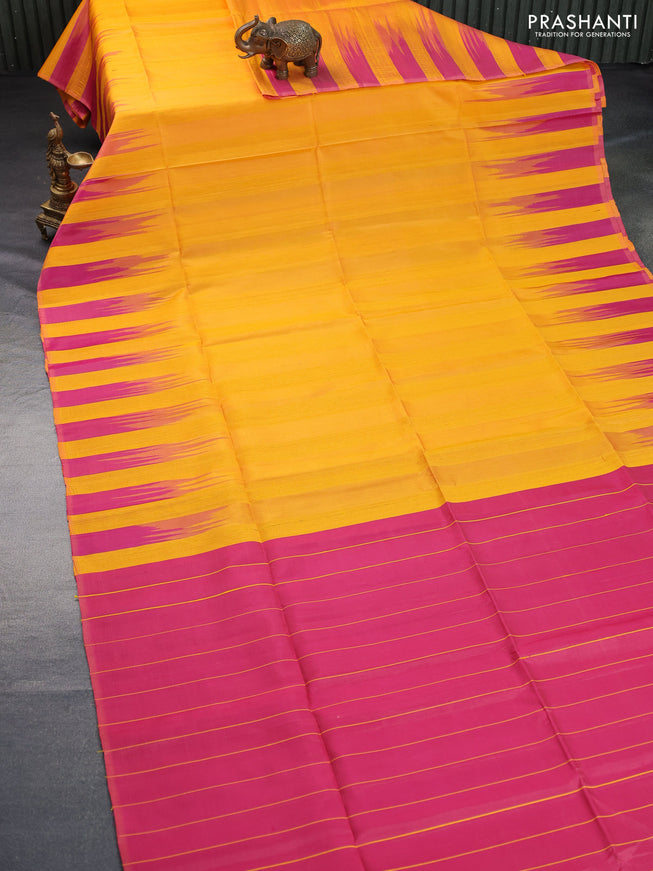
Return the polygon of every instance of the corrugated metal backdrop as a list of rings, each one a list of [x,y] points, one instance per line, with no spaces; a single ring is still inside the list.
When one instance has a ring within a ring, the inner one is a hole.
[[[648,63],[653,61],[653,0],[417,0],[423,5],[488,32],[520,42],[575,54],[601,62],[631,62]],[[0,73],[27,73],[37,70],[49,52],[77,5],[78,0],[0,0]],[[625,15],[637,16],[637,28],[632,27],[632,19],[617,32],[629,32],[629,36],[599,37],[592,25],[598,15],[607,23],[608,14],[625,25]],[[566,25],[563,29],[542,27],[540,15],[548,15],[550,25],[558,14]],[[571,28],[566,27],[568,15],[590,19],[590,25]],[[564,34],[552,36],[536,36],[538,32]],[[529,16],[537,16],[536,21],[529,21]]]
[[[618,63],[629,62],[648,63],[653,61],[653,0],[417,0],[424,5],[450,17],[499,36],[515,41],[586,57],[601,63],[613,62]],[[549,25],[553,24],[556,16],[560,16],[564,27],[542,27],[541,16],[548,16]],[[580,27],[567,27],[567,16],[573,16],[574,24],[583,21]],[[599,36],[601,32],[629,33],[628,36]],[[608,15],[621,24],[621,28],[608,25]],[[593,27],[597,17],[601,18],[607,28]],[[561,36],[537,36],[537,33],[562,33]],[[633,15],[637,16],[637,27],[633,28]],[[535,16],[535,21],[529,20],[529,16]]]
[[[32,72],[38,69],[49,52],[76,8],[80,0],[0,0],[0,73],[23,73]]]

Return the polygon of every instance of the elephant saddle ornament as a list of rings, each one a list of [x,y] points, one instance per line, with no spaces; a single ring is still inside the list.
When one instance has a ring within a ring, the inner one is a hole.
[[[261,65],[262,69],[275,69],[276,79],[289,79],[288,64],[304,67],[304,75],[310,78],[317,76],[320,50],[322,45],[322,37],[310,24],[301,20],[290,20],[279,22],[273,16],[263,23],[256,14],[254,19],[240,26],[235,33],[236,48],[245,53],[241,56],[244,60],[258,54],[262,55]],[[245,34],[250,31],[249,38],[245,40]]]

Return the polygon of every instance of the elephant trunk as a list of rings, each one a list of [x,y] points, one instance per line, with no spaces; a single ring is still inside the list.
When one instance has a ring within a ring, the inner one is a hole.
[[[249,58],[255,55],[257,53],[250,48],[249,42],[243,39],[245,33],[253,28],[259,21],[259,16],[256,14],[253,20],[240,26],[235,33],[235,43],[237,48],[246,54],[239,56],[243,59]]]

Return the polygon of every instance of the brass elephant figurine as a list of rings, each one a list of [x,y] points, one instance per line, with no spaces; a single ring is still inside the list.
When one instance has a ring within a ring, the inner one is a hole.
[[[244,59],[259,54],[263,55],[261,65],[262,69],[276,69],[276,79],[288,79],[288,63],[304,67],[304,75],[310,78],[317,76],[319,56],[322,44],[322,36],[304,20],[290,20],[279,22],[273,17],[262,23],[256,14],[253,20],[240,26],[235,33],[235,43],[237,48],[245,54],[240,56]],[[249,40],[243,37],[251,29]]]

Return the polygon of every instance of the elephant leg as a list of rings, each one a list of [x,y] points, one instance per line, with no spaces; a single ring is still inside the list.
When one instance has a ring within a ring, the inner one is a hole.
[[[276,78],[280,80],[288,79],[289,75],[287,61],[280,59],[275,59],[276,73]]]
[[[260,65],[262,69],[274,69],[274,62],[271,56],[264,55],[262,59]]]
[[[304,68],[304,75],[309,78],[313,78],[317,76],[318,72],[318,63],[314,57],[310,57],[303,62]]]

